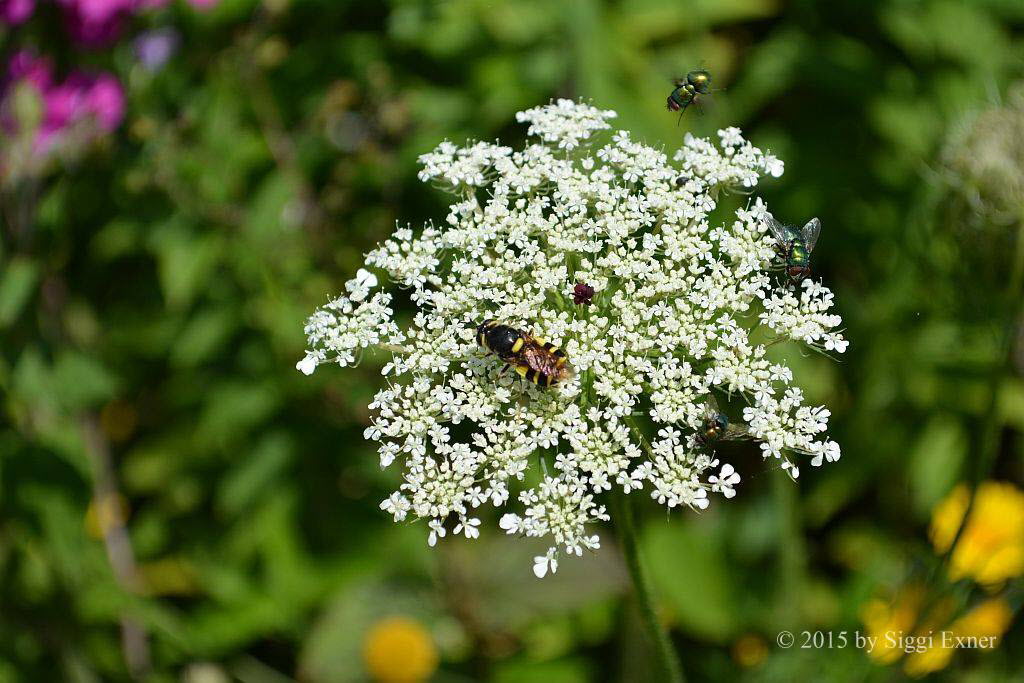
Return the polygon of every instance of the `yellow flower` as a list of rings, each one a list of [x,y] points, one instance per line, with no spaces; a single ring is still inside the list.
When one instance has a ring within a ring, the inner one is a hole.
[[[924,676],[928,674],[945,668],[951,660],[955,649],[943,645],[941,640],[942,634],[934,635],[936,644],[924,651],[911,653],[904,664],[904,670],[907,675],[915,678]]]
[[[382,683],[415,683],[427,680],[438,666],[438,653],[429,632],[417,621],[408,617],[396,616],[380,620],[370,628],[364,639],[363,648],[364,663],[371,678]]]
[[[991,599],[979,605],[955,621],[945,629],[933,632],[931,639],[932,646],[924,652],[912,653],[908,658],[904,666],[906,673],[913,677],[920,677],[944,668],[948,665],[957,648],[968,648],[988,652],[996,649],[1000,639],[1012,622],[1013,612],[1004,599]]]
[[[966,577],[974,578],[978,583],[991,587],[1024,573],[1024,493],[1011,484],[990,481],[981,484],[977,489],[971,514],[950,558],[949,574],[951,581]],[[947,498],[938,504],[933,512],[930,535],[937,553],[945,553],[950,548],[966,512],[970,498],[967,487],[962,484],[956,487]]]
[[[910,586],[898,595],[892,602],[881,599],[874,599],[866,603],[861,611],[861,618],[868,636],[877,644],[868,652],[869,656],[882,664],[894,663],[903,655],[903,651],[889,634],[909,634],[916,622],[924,597],[924,589],[919,586]]]
[[[978,638],[993,638],[997,640],[1006,632],[1013,618],[1013,613],[1009,605],[1003,598],[989,600],[979,605],[956,621],[950,629],[963,636]]]
[[[763,663],[768,654],[768,648],[763,638],[756,634],[751,633],[742,636],[732,645],[732,654],[733,658],[738,664],[744,668],[751,668],[756,667]]]

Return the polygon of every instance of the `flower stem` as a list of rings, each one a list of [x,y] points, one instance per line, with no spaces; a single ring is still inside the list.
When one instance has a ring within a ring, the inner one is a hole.
[[[971,516],[975,504],[978,487],[990,474],[999,454],[1000,436],[1004,423],[1000,410],[1000,392],[1007,370],[1012,375],[1014,347],[1019,328],[1024,322],[1024,306],[1021,302],[1021,290],[1024,285],[1024,215],[1018,222],[1014,257],[1008,281],[1008,286],[1004,295],[1009,314],[1004,327],[1000,334],[998,350],[989,372],[987,392],[988,398],[978,431],[980,444],[977,457],[972,461],[973,469],[966,473],[971,492],[968,504],[952,541],[942,557],[936,571],[943,569],[948,565]]]
[[[807,576],[806,548],[799,505],[799,492],[798,485],[785,470],[779,469],[773,473],[773,495],[779,520],[779,540],[779,611],[782,625],[789,627],[799,626],[801,614],[800,589],[808,583]]]
[[[615,515],[614,519],[621,547],[632,582],[636,600],[641,617],[654,648],[664,681],[671,683],[683,683],[684,679],[681,665],[668,633],[658,618],[652,597],[650,581],[639,556],[638,539],[631,498],[627,495],[617,492],[611,497]]]

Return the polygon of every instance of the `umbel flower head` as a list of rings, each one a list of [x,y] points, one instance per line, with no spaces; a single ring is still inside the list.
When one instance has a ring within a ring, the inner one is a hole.
[[[366,257],[366,269],[346,285],[347,292],[315,312],[305,327],[311,349],[297,367],[308,374],[320,363],[353,364],[362,350],[375,345],[393,354],[382,370],[389,383],[369,406],[376,413],[364,437],[377,442],[382,467],[399,467],[403,483],[380,506],[398,521],[411,516],[427,519],[431,546],[448,533],[478,537],[482,505],[506,509],[499,526],[508,533],[549,539],[552,547],[533,566],[538,577],[556,569],[558,557],[600,547],[594,524],[609,519],[601,494],[615,488],[632,495],[647,495],[668,507],[707,508],[710,493],[732,497],[741,476],[699,436],[713,404],[741,405],[747,435],[796,478],[798,456],[816,466],[840,457],[838,444],[822,438],[830,411],[805,404],[789,368],[767,359],[766,345],[786,338],[835,353],[846,350],[830,290],[808,278],[797,287],[775,276],[776,249],[765,225],[767,207],[758,199],[721,224],[710,220],[722,191],[751,191],[762,174],[781,175],[782,162],[749,144],[735,127],[720,131],[721,146],[688,135],[674,159],[618,130],[595,142],[616,113],[566,99],[517,114],[535,141],[521,150],[481,141],[461,147],[446,141],[421,158],[420,178],[455,195],[446,220],[416,230],[402,228]],[[551,388],[537,388],[476,343],[476,326],[492,319],[557,345],[566,353],[572,374]],[[392,293],[376,291],[378,272],[407,293],[416,313],[404,329],[395,321]]]

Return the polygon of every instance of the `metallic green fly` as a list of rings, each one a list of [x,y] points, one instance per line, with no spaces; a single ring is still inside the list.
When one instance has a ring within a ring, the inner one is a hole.
[[[750,438],[748,428],[742,424],[732,424],[726,414],[721,411],[714,396],[709,396],[705,404],[705,418],[696,433],[697,442],[706,447],[710,447],[720,441],[744,440]]]
[[[698,103],[699,98],[710,93],[711,74],[706,70],[698,69],[687,73],[686,77],[674,80],[675,89],[670,94],[667,99],[667,108],[671,111],[680,111],[680,119],[688,106],[694,103]]]
[[[821,223],[817,217],[810,219],[800,230],[793,226],[781,224],[772,217],[767,217],[767,224],[776,242],[776,249],[779,260],[791,280],[798,283],[811,274],[810,255],[816,244],[821,228]]]

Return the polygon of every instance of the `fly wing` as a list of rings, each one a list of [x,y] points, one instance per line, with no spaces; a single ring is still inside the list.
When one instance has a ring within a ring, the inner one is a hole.
[[[734,424],[730,423],[721,439],[730,441],[747,440],[752,438],[746,425],[742,424]]]
[[[710,95],[714,92],[717,92],[721,89],[715,89],[707,93],[699,94],[695,97],[694,102],[699,116],[702,116],[708,114],[712,114],[716,112],[719,106],[715,99]]]
[[[719,413],[720,411],[718,402],[713,393],[709,393],[707,397],[704,401],[705,413],[708,418],[713,417]]]
[[[802,236],[808,252],[813,250],[818,238],[821,228],[820,220],[816,217],[814,217],[807,222],[802,229]]]
[[[528,367],[540,373],[551,375],[556,373],[557,365],[557,358],[552,354],[548,352],[532,338],[524,347],[521,353],[523,359]]]
[[[780,223],[771,216],[765,216],[765,222],[771,233],[779,244],[784,245],[789,242],[785,226]]]

